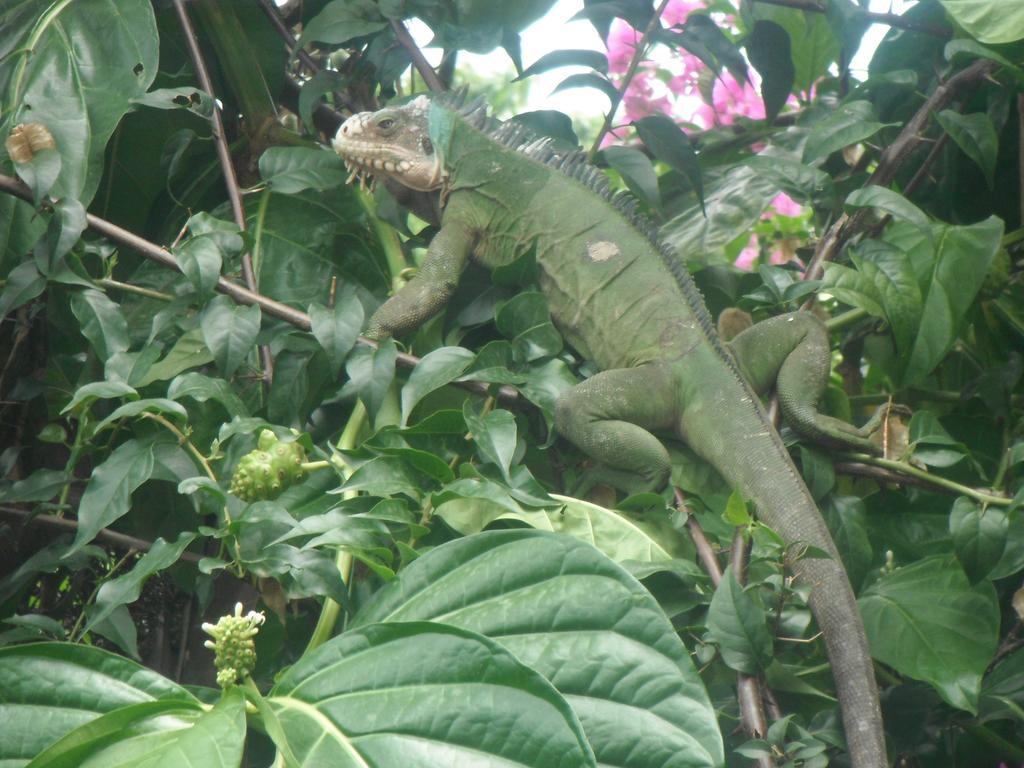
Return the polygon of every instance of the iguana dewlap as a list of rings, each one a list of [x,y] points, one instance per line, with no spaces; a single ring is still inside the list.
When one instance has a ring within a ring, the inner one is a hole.
[[[831,554],[831,559],[797,559],[792,565],[798,577],[812,586],[809,602],[825,638],[841,704],[849,751],[855,768],[884,768],[887,764],[874,672],[855,598],[826,525],[757,396],[775,385],[784,416],[795,431],[819,441],[873,451],[863,431],[819,413],[815,407],[829,374],[829,343],[823,325],[809,313],[794,313],[757,324],[726,345],[718,338],[700,295],[682,262],[635,210],[630,195],[610,192],[607,178],[578,154],[557,153],[547,140],[536,140],[516,124],[491,121],[481,105],[460,106],[458,98],[418,98],[403,106],[354,115],[339,130],[332,145],[356,175],[384,176],[414,189],[441,189],[445,203],[440,227],[416,276],[372,316],[366,335],[380,338],[413,330],[445,306],[470,258],[493,269],[533,251],[553,321],[579,353],[596,362],[602,371],[561,395],[556,406],[557,430],[603,466],[608,481],[628,490],[665,487],[671,470],[667,451],[651,430],[673,430],[757,508],[758,516],[789,543],[805,543]]]

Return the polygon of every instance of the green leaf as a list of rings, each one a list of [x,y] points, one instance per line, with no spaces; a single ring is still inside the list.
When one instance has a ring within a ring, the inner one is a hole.
[[[371,417],[375,417],[383,403],[394,376],[397,357],[397,349],[392,339],[388,339],[381,342],[376,349],[368,347],[358,347],[350,354],[346,363],[346,372],[349,378],[342,390],[343,394],[354,393],[363,401]]]
[[[660,236],[692,265],[705,265],[713,260],[724,260],[726,247],[741,236],[749,237],[750,231],[760,219],[762,213],[778,192],[778,188],[773,182],[762,177],[760,173],[749,167],[734,166],[705,172],[703,179],[705,216],[700,200],[696,196],[688,197],[678,213],[661,227]]]
[[[506,481],[511,483],[509,472],[517,444],[517,431],[514,416],[508,411],[501,409],[493,410],[482,418],[477,414],[471,402],[467,400],[463,407],[463,415],[478,453],[485,462],[490,462],[499,468]]]
[[[339,293],[333,308],[326,308],[318,304],[311,304],[308,309],[312,333],[326,353],[334,376],[338,375],[346,358],[354,345],[364,322],[364,309],[350,286],[345,286]]]
[[[845,200],[844,207],[851,208],[871,207],[882,210],[896,218],[904,220],[921,230],[930,237],[931,233],[931,223],[922,210],[898,193],[883,187],[875,185],[870,185],[854,191]]]
[[[354,38],[372,34],[385,28],[388,24],[380,15],[375,3],[365,0],[333,0],[306,24],[299,42],[301,48],[311,42],[318,42],[330,44],[342,44]]]
[[[989,189],[993,188],[998,150],[998,136],[989,116],[983,113],[962,114],[953,110],[942,110],[935,115],[938,122],[965,154],[979,166],[985,176]]]
[[[810,163],[827,157],[832,153],[871,137],[888,124],[874,121],[874,112],[871,103],[862,100],[847,103],[829,112],[812,127],[803,151],[803,163]]]
[[[612,145],[602,150],[601,154],[610,167],[619,173],[631,191],[639,198],[656,208],[660,206],[660,194],[657,175],[650,159],[642,152],[635,148]]]
[[[884,575],[864,592],[858,602],[874,658],[893,667],[897,672],[931,684],[943,699],[952,706],[972,713],[976,711],[982,677],[996,650],[999,632],[999,607],[991,582],[983,582],[971,587],[957,561],[949,557],[933,555]]]
[[[60,173],[62,162],[61,156],[56,149],[45,149],[35,153],[28,162],[15,164],[15,170],[18,176],[32,190],[33,204],[37,208],[54,185]]]
[[[178,337],[170,351],[159,361],[150,366],[148,370],[141,380],[137,382],[137,386],[142,387],[155,382],[173,378],[183,371],[213,362],[213,356],[209,349],[203,341],[201,328],[194,328]]]
[[[245,706],[241,688],[225,693],[219,702],[208,712],[180,701],[160,701],[131,705],[111,712],[73,731],[30,763],[35,768],[131,768],[142,765],[148,768],[237,768],[241,763],[245,732]]]
[[[173,254],[181,270],[198,293],[205,294],[212,293],[220,276],[223,259],[223,254],[216,238],[209,235],[199,235],[191,238],[172,250]]]
[[[76,728],[104,714],[127,706],[156,701],[174,702],[173,707],[184,708],[197,704],[192,695],[174,682],[130,660],[92,646],[56,642],[0,647],[0,707],[4,712],[4,738],[0,740],[0,765],[20,765]]]
[[[645,117],[633,123],[642,141],[656,158],[684,175],[693,187],[700,202],[704,203],[702,174],[696,155],[690,140],[674,121],[666,116],[658,114]]]
[[[261,312],[258,305],[245,306],[237,304],[226,296],[216,296],[206,306],[199,317],[204,340],[213,354],[215,362],[223,375],[230,377],[242,363],[253,348],[261,323]]]
[[[565,78],[553,89],[552,93],[574,88],[595,88],[606,95],[611,103],[615,103],[618,99],[618,90],[614,84],[604,76],[595,72],[590,73],[582,73],[571,75]]]
[[[1003,232],[1003,222],[994,215],[985,220],[969,226],[947,226],[937,229],[935,257],[925,283],[924,302],[919,332],[912,347],[902,375],[902,386],[911,386],[923,380],[945,356],[955,343],[968,310],[973,303],[999,247]]]
[[[61,415],[73,412],[81,405],[84,412],[96,399],[111,399],[129,396],[137,398],[138,394],[134,388],[123,382],[115,381],[100,381],[87,384],[77,389],[71,399],[61,410]]]
[[[791,54],[791,43],[789,35],[783,27],[771,21],[757,20],[745,44],[750,62],[762,77],[761,94],[764,102],[767,122],[773,121],[785,104],[793,87],[795,76],[795,70]]]
[[[758,174],[770,181],[783,191],[798,199],[809,199],[821,193],[831,185],[831,179],[827,174],[820,170],[774,151],[767,150],[747,159],[743,164],[756,170]]]
[[[378,593],[352,620],[355,628],[379,621],[440,620],[493,637],[523,662],[547,677],[572,704],[600,765],[628,768],[659,764],[669,755],[682,766],[719,766],[724,758],[715,715],[702,684],[680,639],[653,598],[625,571],[590,546],[569,537],[521,530],[489,532],[453,541],[429,551],[401,571],[397,579]]]
[[[213,400],[221,404],[230,417],[243,417],[249,415],[248,410],[243,402],[230,386],[224,379],[209,377],[196,371],[176,376],[170,383],[167,390],[168,399],[179,400],[187,397],[201,403]]]
[[[78,0],[74,2],[52,3],[28,13],[24,4],[7,2],[0,10],[0,28],[4,28],[4,52],[8,54],[0,76],[0,92],[7,95],[5,114],[14,122],[40,122],[51,131],[62,159],[60,175],[51,193],[55,198],[74,198],[88,206],[103,174],[105,146],[124,114],[132,109],[132,99],[143,96],[157,74],[160,42],[152,5],[148,0]]]
[[[382,456],[370,460],[358,468],[341,489],[348,491],[358,490],[372,496],[388,496],[400,493],[404,493],[415,499],[421,496],[421,479],[405,460],[392,456]]]
[[[156,89],[132,100],[132,104],[163,110],[186,109],[205,119],[211,119],[215,106],[214,101],[206,92],[194,87],[177,87]]]
[[[8,275],[2,290],[0,290],[0,319],[5,318],[9,313],[41,295],[47,284],[46,278],[40,274],[34,261],[30,260],[22,263],[13,269]]]
[[[88,290],[72,293],[70,303],[72,311],[79,322],[80,328],[102,361],[107,361],[114,353],[126,351],[129,345],[127,321],[122,314],[120,306],[107,297],[104,293],[96,290]]]
[[[546,298],[540,292],[522,292],[503,304],[496,312],[495,320],[499,331],[505,336],[513,341],[517,358],[524,361],[530,361],[553,356],[561,351],[563,343],[561,335],[555,328],[551,321]]]
[[[602,73],[607,73],[607,58],[602,52],[586,49],[563,49],[549,52],[538,59],[521,73],[514,81],[519,81],[552,69],[564,66],[580,66],[587,67]]]
[[[63,471],[55,470],[40,469],[23,479],[13,483],[7,488],[0,490],[0,501],[8,503],[35,501],[46,501],[52,499],[63,487],[69,480]]]
[[[130,509],[132,492],[150,478],[154,465],[154,439],[131,439],[122,444],[101,464],[93,469],[92,476],[83,494],[78,510],[78,526],[75,539],[69,551],[69,555],[87,544],[106,526],[128,513]]]
[[[475,358],[475,354],[469,350],[459,347],[441,347],[430,352],[422,358],[413,370],[401,392],[401,415],[400,426],[406,426],[414,408],[426,395],[446,385],[462,375]]]
[[[348,173],[342,160],[336,153],[321,149],[315,149],[303,147],[271,147],[264,152],[259,161],[260,175],[277,193],[293,194],[306,189],[312,189],[320,191],[329,190],[344,184]]]
[[[571,709],[550,684],[497,643],[473,632],[442,624],[415,622],[363,625],[325,643],[288,669],[267,697],[296,757],[305,765],[317,764],[342,766],[397,765],[413,763],[424,768],[474,764],[549,767],[595,766],[593,754]]]
[[[958,497],[952,506],[949,523],[956,555],[971,584],[981,581],[993,570],[1005,551],[1009,526],[1009,520],[1004,510],[998,507],[982,508],[978,503],[967,497]]]
[[[992,44],[1007,43],[1024,38],[1024,7],[1016,3],[1008,3],[1003,0],[939,0],[956,22],[960,25],[973,37],[984,43]]]
[[[772,657],[772,640],[763,606],[747,593],[737,581],[730,565],[726,570],[713,596],[708,610],[707,625],[708,631],[718,645],[723,660],[731,669],[748,674],[757,674],[766,668]]]
[[[173,544],[169,544],[162,538],[157,538],[148,552],[140,558],[130,572],[102,584],[97,592],[94,605],[87,609],[87,621],[81,631],[83,634],[104,619],[116,608],[136,601],[140,596],[142,587],[150,576],[167,568],[177,562],[183,552],[196,537],[196,533],[182,532]]]
[[[127,403],[119,407],[95,425],[94,433],[99,431],[116,422],[136,416],[144,412],[151,412],[161,414],[169,414],[178,418],[183,422],[188,419],[188,414],[184,407],[174,401],[164,398],[146,398]]]

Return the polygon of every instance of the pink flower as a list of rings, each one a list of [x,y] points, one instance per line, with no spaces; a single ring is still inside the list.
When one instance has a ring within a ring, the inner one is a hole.
[[[803,213],[803,206],[792,199],[786,194],[781,192],[771,201],[770,205],[778,215],[794,217],[799,216]]]
[[[684,23],[689,14],[695,10],[705,10],[705,4],[699,0],[671,0],[665,9],[661,17],[668,26],[673,26]]]
[[[750,238],[746,246],[741,250],[733,264],[738,268],[747,271],[751,270],[760,253],[758,241],[756,234],[751,234]]]

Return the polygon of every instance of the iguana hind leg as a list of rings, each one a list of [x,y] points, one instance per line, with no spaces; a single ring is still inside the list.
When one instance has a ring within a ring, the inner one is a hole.
[[[671,467],[669,456],[663,444],[648,430],[668,428],[673,424],[675,386],[669,373],[663,366],[651,364],[635,368],[611,370],[598,373],[559,396],[555,410],[555,425],[561,434],[602,465],[602,479],[626,492],[660,490],[667,483]]]
[[[878,447],[867,438],[875,426],[874,420],[861,429],[820,412],[817,406],[827,384],[831,366],[831,355],[827,329],[818,318],[808,312],[794,312],[765,320],[743,331],[728,343],[744,375],[757,393],[763,394],[775,386],[784,420],[794,431],[812,442],[853,450],[878,453]]]

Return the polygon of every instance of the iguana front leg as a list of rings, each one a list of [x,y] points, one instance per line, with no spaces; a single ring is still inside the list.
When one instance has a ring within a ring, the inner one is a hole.
[[[372,339],[381,339],[417,328],[443,308],[453,294],[474,247],[476,238],[469,228],[457,221],[450,220],[445,223],[430,243],[427,254],[419,270],[412,279],[374,313],[365,332],[366,336]]]
[[[667,483],[671,468],[669,455],[663,444],[648,429],[669,429],[675,425],[676,386],[666,365],[650,364],[635,368],[611,370],[598,373],[559,395],[555,408],[555,424],[557,431],[602,465],[602,479],[627,492],[659,490]]]
[[[784,420],[793,430],[811,442],[875,454],[879,452],[879,447],[867,438],[876,425],[875,418],[861,429],[820,412],[817,406],[827,384],[831,366],[831,355],[827,329],[818,318],[808,312],[793,312],[760,322],[743,331],[728,343],[747,381],[758,394],[763,394],[775,386]]]

